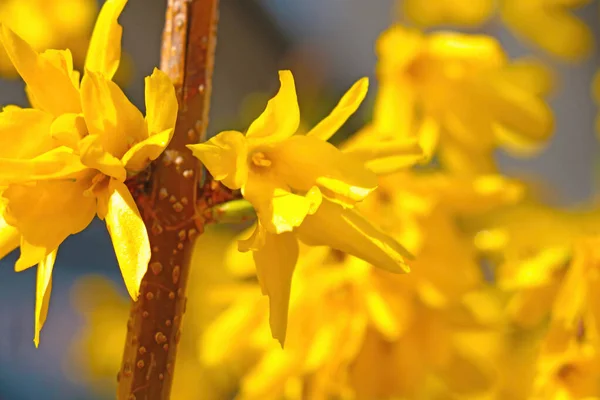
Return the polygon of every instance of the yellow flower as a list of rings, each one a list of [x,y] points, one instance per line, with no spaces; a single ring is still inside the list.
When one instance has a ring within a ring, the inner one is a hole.
[[[42,51],[51,48],[68,48],[72,50],[77,61],[83,61],[88,34],[92,26],[98,3],[94,0],[56,0],[52,1],[40,0],[5,0],[0,3],[0,21],[8,26],[32,46],[36,51]],[[15,69],[4,50],[0,48],[0,74],[17,77]]]
[[[539,96],[546,87],[545,80],[538,77],[541,68],[526,63],[510,65],[498,41],[487,36],[452,33],[436,33],[426,36],[418,31],[394,26],[380,36],[376,47],[379,58],[378,73],[380,84],[374,112],[374,129],[384,137],[413,136],[424,130],[428,132],[425,152],[433,153],[437,147],[443,165],[462,173],[495,173],[493,151],[499,145],[518,151],[534,149],[548,138],[553,128],[552,112]]]
[[[177,112],[177,101],[172,83],[166,75],[158,70],[146,79],[146,119],[125,96],[119,87],[111,80],[119,64],[122,27],[116,22],[127,0],[109,0],[103,6],[92,37],[84,75],[80,85],[78,72],[73,70],[70,52],[51,50],[39,54],[6,26],[2,27],[2,41],[15,67],[26,83],[28,94],[34,108],[22,109],[11,105],[0,112],[0,135],[3,147],[0,151],[0,185],[6,187],[3,193],[6,204],[4,219],[21,234],[21,255],[15,266],[17,272],[39,263],[36,314],[36,322],[41,309],[46,308],[54,257],[59,246],[67,236],[82,231],[96,215],[106,221],[127,288],[132,297],[137,298],[139,287],[150,257],[150,249],[146,230],[133,198],[124,182],[128,176],[140,172],[166,148],[172,136]]]
[[[589,55],[593,46],[593,37],[592,33],[585,23],[571,13],[571,10],[589,3],[591,0],[531,0],[527,1],[517,0],[502,0],[500,9],[502,18],[506,25],[520,37],[538,46],[542,49],[560,58],[570,61],[577,61],[581,60]]]
[[[348,91],[330,114],[305,135],[296,134],[300,118],[293,77],[290,71],[280,71],[281,88],[276,96],[270,100],[263,114],[251,124],[246,134],[235,131],[222,132],[206,143],[189,146],[216,179],[232,189],[241,189],[243,195],[257,211],[258,221],[251,238],[240,242],[240,251],[252,250],[262,291],[270,297],[272,334],[283,344],[285,337],[291,280],[299,251],[298,239],[310,245],[326,245],[359,257],[378,267],[397,272],[408,271],[403,258],[407,253],[398,243],[373,226],[352,208],[355,203],[362,200],[377,187],[377,176],[363,165],[366,159],[341,152],[327,141],[359,106],[367,91],[367,79],[361,79]]]
[[[403,14],[411,21],[420,26],[426,27],[438,25],[477,26],[482,24],[490,18],[495,10],[495,0],[405,0],[401,2]]]
[[[265,332],[268,328],[261,299],[247,291],[232,291],[232,305],[208,328],[202,342],[204,360],[217,365],[236,365],[244,372],[238,399],[291,398],[357,398],[361,399],[416,398],[415,394],[429,391],[427,384],[434,375],[446,385],[444,393],[478,391],[488,386],[493,375],[490,360],[495,339],[483,325],[482,320],[493,321],[497,312],[484,297],[477,296],[470,302],[456,303],[453,308],[434,309],[420,301],[412,283],[411,275],[399,277],[373,268],[363,261],[328,248],[303,248],[290,302],[290,325],[285,350],[280,349],[274,341],[265,340]],[[484,318],[479,320],[473,308],[480,308]],[[224,339],[233,346],[218,346]],[[239,257],[233,257],[236,263],[244,261]],[[255,361],[248,365],[253,353]]]

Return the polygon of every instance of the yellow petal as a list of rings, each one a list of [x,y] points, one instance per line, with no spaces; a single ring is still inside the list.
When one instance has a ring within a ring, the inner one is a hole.
[[[300,240],[309,245],[326,246],[348,253],[364,260],[379,268],[395,273],[406,272],[410,270],[404,261],[404,257],[411,258],[413,257],[399,244],[395,240],[372,225],[353,209],[345,209],[338,205],[324,200],[318,211],[313,215],[307,216],[302,225],[295,230]]]
[[[0,181],[5,184],[16,183],[31,182],[36,180],[53,179],[74,179],[74,176],[86,169],[72,149],[64,146],[61,146],[32,159],[0,159]]]
[[[377,141],[369,141],[345,151],[344,153],[364,163],[368,169],[378,174],[395,172],[409,167],[424,159],[424,154],[418,140],[400,139],[401,140]]]
[[[23,236],[24,240],[33,246],[42,247],[47,250],[45,255],[57,248],[67,236],[80,232],[89,225],[95,215],[96,205],[95,199],[91,197],[86,197],[82,194],[86,188],[85,182],[60,181],[39,181],[29,185],[10,185],[4,192],[4,197],[8,200],[5,215],[6,221],[17,228]]]
[[[266,235],[264,246],[259,250],[253,253],[254,259],[256,264],[257,274],[263,293],[269,297],[270,311],[270,325],[273,338],[277,339],[283,348],[286,335],[289,302],[292,278],[299,252],[298,243],[293,233],[284,233],[279,235],[269,234]]]
[[[39,346],[40,332],[46,320],[48,309],[52,285],[52,273],[56,256],[56,249],[43,260],[38,265],[36,285],[36,293],[34,339],[34,343],[36,348]]]
[[[50,128],[50,135],[58,146],[66,146],[77,150],[79,141],[87,134],[87,127],[82,114],[75,114],[71,113],[69,114],[63,114],[54,120]]]
[[[21,236],[17,229],[7,224],[2,215],[0,213],[0,259],[4,258],[8,254],[19,246],[20,238]]]
[[[454,25],[471,27],[480,25],[490,18],[494,11],[495,3],[493,0],[455,0],[451,1],[445,0],[405,0],[402,2],[404,12],[407,18],[414,22],[418,25],[428,27],[438,25]]]
[[[533,141],[539,141],[546,140],[552,132],[554,127],[553,115],[548,105],[538,97],[503,79],[492,79],[487,80],[487,87],[480,86],[485,91],[480,93],[485,104],[492,112],[498,122],[504,125],[508,128],[525,136],[526,139]]]
[[[121,48],[122,28],[117,21],[128,0],[107,0],[104,4],[98,16],[89,46],[85,65],[85,69],[103,74],[108,79],[112,79],[119,65],[121,54]]]
[[[25,240],[21,236],[20,247],[20,256],[17,260],[15,264],[15,272],[20,272],[25,270],[35,265],[40,263],[50,254],[52,250],[42,246],[37,246],[33,245]]]
[[[109,188],[110,194],[107,212],[105,220],[108,228],[122,274],[128,291],[133,300],[137,300],[142,279],[147,270],[151,254],[147,231],[134,200],[126,186],[122,183],[118,182],[113,179],[110,183]]]
[[[306,191],[316,184],[323,189],[323,194],[327,197],[335,200],[345,205],[352,206],[355,202],[363,199],[377,187],[377,176],[365,168],[361,161],[343,153],[330,143],[321,141],[315,137],[295,136],[280,143],[272,151],[273,164],[277,175],[290,186],[295,189]]]
[[[5,158],[32,158],[52,149],[54,144],[49,132],[53,119],[52,115],[43,111],[29,108],[22,109],[17,107],[5,107],[0,114],[0,157]],[[15,140],[18,136],[19,140]]]
[[[406,79],[397,73],[389,78],[382,77],[380,80],[373,114],[373,123],[376,130],[384,137],[390,136],[394,138],[403,137],[414,137],[414,120],[416,116],[415,99],[416,94],[413,86],[409,79]]]
[[[151,76],[145,78],[145,91],[146,119],[148,126],[149,135],[157,134],[170,129],[174,129],[177,118],[178,104],[173,84],[170,78],[163,72],[155,68]]]
[[[280,140],[288,137],[296,133],[300,120],[300,116],[295,87],[294,79],[291,71],[285,70],[279,72],[279,77],[281,86],[278,92],[268,103],[264,111],[250,126],[246,134],[247,137],[258,138],[268,137],[269,139]]]
[[[140,112],[127,98],[119,87],[104,76],[87,70],[82,80],[81,91],[81,98],[84,116],[90,134],[100,136],[103,148],[109,153],[119,159],[124,155],[131,146],[148,138],[147,126]]]
[[[44,110],[56,116],[70,112],[77,113],[81,110],[78,92],[71,79],[70,73],[65,62],[64,68],[59,68],[54,62],[55,58],[42,57],[23,40],[3,24],[1,37],[5,48],[13,64],[27,85],[37,104]]]
[[[238,240],[238,250],[241,252],[256,251],[263,247],[266,240],[266,236],[268,233],[265,228],[261,224],[259,220],[252,231],[251,236],[246,239]]]
[[[231,189],[240,189],[245,183],[248,176],[247,155],[248,157],[246,139],[242,133],[235,131],[224,131],[204,143],[187,146],[192,152],[195,157],[199,159],[212,175],[215,180],[222,181],[224,185]]]
[[[369,83],[368,78],[365,77],[356,82],[344,95],[332,112],[315,126],[306,136],[314,136],[324,141],[328,141],[358,108],[364,99],[367,93]]]
[[[285,185],[273,180],[265,179],[259,175],[251,174],[246,185],[242,189],[242,194],[254,207],[261,223],[269,232],[276,233],[288,232],[300,225],[306,216],[315,212],[321,203],[322,197],[320,190],[316,187],[310,188],[305,195],[292,193]]]
[[[126,171],[123,162],[105,150],[102,145],[102,138],[98,135],[88,135],[78,143],[81,161],[87,167],[96,169],[101,172],[122,182],[124,182],[126,178]]]
[[[121,161],[124,164],[127,171],[142,171],[147,167],[149,163],[159,157],[168,145],[174,133],[174,129],[170,128],[158,133],[152,135],[148,138],[136,144],[126,152]]]

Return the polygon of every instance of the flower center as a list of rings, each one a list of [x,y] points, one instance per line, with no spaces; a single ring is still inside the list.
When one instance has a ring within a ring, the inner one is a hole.
[[[272,162],[272,161],[267,158],[264,152],[258,151],[254,152],[251,156],[251,160],[254,165],[258,167],[267,167],[271,166]]]

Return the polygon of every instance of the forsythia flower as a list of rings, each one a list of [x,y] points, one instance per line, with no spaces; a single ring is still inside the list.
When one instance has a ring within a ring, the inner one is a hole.
[[[4,219],[21,234],[21,255],[15,267],[18,272],[39,263],[36,311],[36,321],[40,321],[47,306],[52,269],[58,246],[70,235],[82,231],[96,215],[106,221],[127,288],[133,299],[137,298],[140,283],[149,262],[150,248],[146,230],[133,198],[124,182],[129,175],[140,172],[165,149],[172,136],[178,107],[173,86],[169,78],[157,69],[146,81],[146,119],[111,80],[119,64],[122,29],[117,20],[127,0],[108,0],[102,8],[90,44],[83,77],[80,85],[78,72],[74,71],[70,52],[51,50],[39,54],[6,26],[2,26],[2,41],[11,60],[27,85],[27,91],[34,108],[23,109],[13,106],[6,107],[0,114],[0,135],[3,147],[0,151],[0,185],[4,186],[3,194],[6,204]],[[41,323],[36,322],[36,345]]]
[[[581,60],[590,54],[593,46],[593,34],[586,24],[571,13],[571,9],[582,6],[590,2],[590,0],[502,0],[500,10],[503,21],[519,36],[537,45],[544,50],[560,58],[571,61]]]
[[[395,26],[382,34],[377,44],[377,52],[379,57],[378,74],[380,82],[373,122],[374,129],[384,136],[412,135],[427,126],[430,133],[423,150],[433,155],[437,147],[443,165],[460,173],[495,173],[493,152],[498,144],[517,150],[528,150],[541,144],[547,139],[553,128],[552,113],[539,95],[545,87],[541,78],[536,79],[537,84],[522,82],[539,73],[539,69],[523,64],[514,66],[509,63],[499,43],[491,37],[453,33],[436,33],[426,36],[418,31]]]
[[[446,24],[462,26],[477,26],[488,20],[492,15],[495,9],[495,0],[401,0],[403,14],[411,21],[420,26],[426,27]]]
[[[97,6],[96,0],[55,0],[51,1],[41,0],[3,0],[0,4],[0,21],[8,26],[36,50],[41,51],[51,48],[68,48],[74,51],[74,57],[78,60],[83,60],[88,33],[92,26]],[[5,51],[0,48],[0,72],[4,75],[16,75],[15,69]]]
[[[376,175],[363,166],[366,159],[341,152],[327,141],[359,106],[366,94],[368,83],[366,79],[361,79],[348,91],[330,114],[305,135],[297,134],[300,118],[293,77],[290,71],[280,71],[281,88],[276,96],[269,101],[263,114],[251,124],[246,134],[235,131],[222,132],[206,143],[189,146],[216,179],[232,189],[241,189],[242,194],[255,208],[258,218],[256,227],[250,238],[240,242],[240,251],[252,250],[261,287],[270,298],[272,335],[284,343],[292,274],[299,254],[298,239],[310,245],[327,245],[359,257],[389,271],[400,272],[409,270],[402,257],[408,254],[399,244],[372,225],[351,208],[378,187]]]

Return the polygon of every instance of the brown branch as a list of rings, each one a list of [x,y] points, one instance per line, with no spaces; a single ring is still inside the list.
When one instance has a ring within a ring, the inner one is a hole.
[[[209,179],[204,183],[201,198],[197,199],[198,187],[202,173],[202,168],[185,145],[198,142],[206,138],[218,14],[218,0],[168,0],[160,69],[168,73],[174,82],[180,107],[175,133],[169,148],[153,166],[145,182],[138,176],[138,188],[150,187],[149,193],[136,195],[136,199],[149,232],[152,255],[148,271],[143,279],[139,299],[132,303],[122,364],[118,376],[118,400],[169,400],[183,315],[186,307],[186,287],[190,268],[189,261],[194,237],[202,232],[205,219],[199,218],[196,205],[226,200],[227,192]]]

